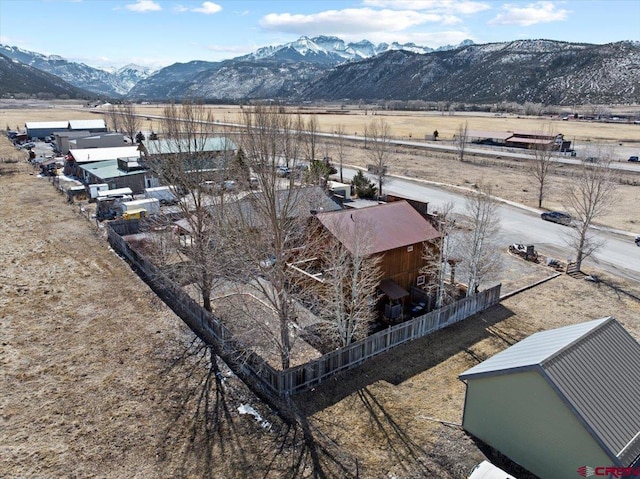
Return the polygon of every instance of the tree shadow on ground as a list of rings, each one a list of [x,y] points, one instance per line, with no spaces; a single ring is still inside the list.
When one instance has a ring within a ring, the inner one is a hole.
[[[624,286],[614,280],[609,280],[600,278],[596,276],[590,276],[595,279],[594,283],[595,283],[597,287],[604,286],[608,288],[617,295],[617,297],[619,300],[625,297],[640,303],[640,292],[626,289]]]
[[[195,473],[204,478],[219,477],[219,468],[220,454],[224,455],[225,461],[234,463],[243,469],[252,463],[250,452],[245,448],[240,435],[234,434],[235,423],[232,418],[230,396],[223,384],[225,379],[218,366],[218,360],[209,347],[196,337],[184,349],[180,355],[174,358],[161,375],[165,381],[165,399],[170,402],[171,420],[160,436],[158,447],[161,461],[173,469],[171,473],[174,478],[189,477]]]
[[[494,326],[498,323],[512,316],[513,312],[501,305],[496,305],[486,311],[427,336],[397,347],[368,361],[362,365],[348,371],[340,373],[309,390],[294,396],[293,400],[303,414],[309,417],[378,381],[384,381],[397,385],[435,366],[461,351],[465,351],[474,356],[471,347],[483,339],[492,336],[504,341],[506,347],[518,341]],[[475,357],[479,361],[486,359]]]
[[[278,478],[285,477],[344,478],[357,477],[356,461],[330,441],[302,415],[297,412],[295,404],[284,405],[287,410],[277,411],[269,408],[237,379],[216,356],[212,349],[195,337],[167,366],[161,375],[165,382],[165,400],[171,415],[169,423],[160,433],[157,448],[159,477],[243,478],[247,477]],[[237,410],[239,405],[250,404],[259,416],[254,418],[249,414],[240,416]]]
[[[418,473],[420,477],[439,477],[438,471],[427,463],[428,451],[424,449],[422,445],[413,440],[397,422],[384,406],[369,389],[365,387],[357,392],[358,398],[369,413],[372,425],[382,436],[387,450],[395,459],[395,464],[405,469],[404,473]]]

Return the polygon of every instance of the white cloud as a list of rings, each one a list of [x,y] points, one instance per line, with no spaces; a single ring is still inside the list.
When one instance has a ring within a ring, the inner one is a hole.
[[[132,11],[139,12],[159,11],[162,10],[161,6],[152,0],[137,0],[136,3],[126,5],[125,8]]]
[[[409,28],[427,23],[455,24],[461,20],[452,15],[444,15],[432,13],[424,13],[408,10],[376,10],[368,8],[360,8],[358,9],[330,10],[309,15],[285,13],[279,14],[269,14],[260,19],[260,26],[267,30],[284,32],[302,35],[310,35],[329,34],[345,36],[352,34],[369,34],[373,32],[399,32]]]
[[[432,11],[440,11],[457,14],[471,14],[490,9],[491,8],[488,3],[469,0],[376,0],[364,0],[362,4],[373,7],[397,9],[401,10]]]
[[[173,9],[175,12],[180,13],[189,12],[200,13],[208,15],[217,13],[221,11],[222,7],[218,4],[211,2],[207,1],[202,3],[200,7],[191,8],[180,5],[176,5]]]
[[[566,20],[570,12],[569,10],[559,9],[552,2],[546,1],[541,1],[523,6],[519,4],[507,4],[503,5],[504,12],[499,14],[489,22],[491,24],[529,26],[541,23],[545,23]]]
[[[208,15],[217,13],[222,10],[221,6],[215,3],[208,1],[202,3],[201,7],[191,9],[191,11],[199,13],[207,14]]]

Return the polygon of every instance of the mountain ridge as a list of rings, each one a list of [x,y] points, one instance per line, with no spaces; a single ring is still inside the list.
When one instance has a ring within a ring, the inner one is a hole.
[[[407,52],[388,52],[369,61],[336,66],[322,77],[311,82],[301,95],[301,99],[318,98],[333,100],[349,98],[410,100],[423,99],[434,101],[465,101],[471,103],[492,103],[499,101],[529,102],[564,105],[575,103],[630,103],[640,101],[640,45],[630,42],[619,42],[602,45],[563,42],[542,39],[465,46],[459,49],[420,56]]]
[[[0,51],[0,97],[9,97],[17,95],[31,95],[43,98],[49,97],[56,98],[64,97],[69,98],[91,98],[93,95],[89,92],[76,87],[68,83],[56,76],[17,61],[4,55]]]
[[[97,94],[115,97],[122,97],[139,81],[153,73],[150,69],[137,65],[129,64],[113,71],[109,71],[89,66],[83,63],[71,62],[58,55],[46,55],[22,49],[14,46],[0,45],[0,52],[8,57],[47,73],[52,74],[77,87]]]
[[[545,104],[624,103],[640,103],[640,42],[624,41],[601,45],[538,39],[482,44],[465,41],[456,47],[443,47],[435,50],[408,43],[374,44],[366,40],[349,44],[334,36],[303,37],[293,42],[260,48],[250,54],[218,62],[194,61],[174,64],[154,72],[132,65],[123,67],[115,73],[103,71],[103,75],[119,75],[132,85],[125,95],[118,96],[130,100],[166,101],[196,98],[211,101],[244,101],[258,99],[276,99],[286,101],[387,100],[415,100],[459,102],[463,103],[530,102]],[[75,81],[74,85],[90,85],[104,97],[109,95],[104,79],[83,64],[73,64],[51,54],[45,62],[48,67],[57,66]],[[33,53],[28,59],[33,64],[44,61],[42,55]],[[11,48],[0,45],[0,53]]]

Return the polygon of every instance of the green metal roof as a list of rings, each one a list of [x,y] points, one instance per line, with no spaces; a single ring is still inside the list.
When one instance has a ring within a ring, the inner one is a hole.
[[[88,172],[102,180],[119,177],[130,176],[146,172],[146,170],[123,171],[118,168],[117,160],[107,160],[103,161],[83,164],[79,168]]]
[[[213,138],[198,139],[195,145],[191,144],[186,140],[178,141],[162,139],[163,140],[151,140],[142,142],[150,155],[157,154],[192,153],[227,151],[236,150],[237,146],[233,141],[225,137],[211,137]]]

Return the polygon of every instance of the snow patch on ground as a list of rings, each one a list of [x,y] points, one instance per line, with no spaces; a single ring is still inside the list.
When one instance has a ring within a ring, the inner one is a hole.
[[[270,430],[271,426],[271,423],[262,418],[262,416],[251,406],[247,404],[244,404],[238,407],[238,412],[241,414],[248,414],[253,416],[260,424],[264,429]]]

